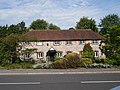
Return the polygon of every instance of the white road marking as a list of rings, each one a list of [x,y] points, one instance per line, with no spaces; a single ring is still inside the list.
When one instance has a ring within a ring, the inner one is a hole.
[[[20,82],[22,83],[0,83],[0,85],[39,85],[41,83],[39,82],[22,82],[24,83]]]
[[[97,83],[120,83],[120,81],[81,81],[82,84],[91,84],[94,83],[92,84]]]

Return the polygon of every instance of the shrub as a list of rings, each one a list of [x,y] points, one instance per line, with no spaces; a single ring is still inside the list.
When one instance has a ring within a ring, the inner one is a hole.
[[[91,65],[92,63],[92,59],[90,58],[82,58],[82,60],[81,58],[82,62],[81,66],[83,67],[87,67]]]
[[[5,65],[5,67],[4,65],[5,69],[18,69],[22,68],[21,65],[17,64],[9,64],[11,65]]]
[[[64,57],[68,59],[67,63],[67,67],[70,68],[74,68],[79,67],[81,63],[80,56],[78,54],[74,53],[69,53],[71,54],[68,54]]]
[[[93,63],[105,63],[106,59],[104,59],[94,58]]]
[[[59,59],[61,60],[58,60],[52,63],[51,67],[57,69],[62,69],[71,68],[75,68],[79,67],[81,63],[80,58],[80,56],[78,54],[74,53],[70,53],[66,55],[64,56],[66,57]]]
[[[3,66],[5,69],[31,69],[33,64],[30,62],[22,62],[18,64],[17,63],[11,64],[7,64]]]
[[[117,61],[116,63],[116,60],[112,59],[107,59],[106,58],[105,63],[112,65],[116,65]]]
[[[67,67],[67,61],[69,61],[65,58],[61,58],[61,59],[56,61],[52,63],[50,67],[56,69],[66,69]]]

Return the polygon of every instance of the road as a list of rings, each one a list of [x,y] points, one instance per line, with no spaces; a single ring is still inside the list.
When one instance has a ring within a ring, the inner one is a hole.
[[[0,78],[0,90],[109,90],[115,87],[120,86],[120,73],[112,74],[107,74],[103,73],[105,74],[62,74],[62,75],[60,74],[56,75],[58,74],[47,75],[49,74],[43,75],[45,74],[39,75],[1,75]]]

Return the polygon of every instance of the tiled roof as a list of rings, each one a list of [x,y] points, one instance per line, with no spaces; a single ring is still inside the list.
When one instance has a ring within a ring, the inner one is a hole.
[[[79,40],[101,40],[105,38],[103,37],[97,33],[96,33],[89,29],[82,29],[80,30],[31,30],[26,34],[28,38],[29,37],[32,38],[34,40],[49,41],[53,41],[56,40],[58,41],[61,40],[59,41],[64,40],[62,41],[69,40],[76,40],[74,41]]]

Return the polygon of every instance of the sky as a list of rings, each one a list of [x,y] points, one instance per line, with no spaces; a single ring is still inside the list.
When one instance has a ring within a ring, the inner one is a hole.
[[[84,16],[86,17],[95,19],[96,23],[96,24],[100,23],[100,19],[102,19],[109,14],[118,14],[116,15],[120,16],[120,0],[0,0],[0,25],[3,25],[1,26],[8,24],[8,25],[15,24],[19,23],[19,22],[23,21],[25,22],[27,27],[34,21],[38,19],[43,19],[48,22],[51,23],[52,23],[58,26],[62,29],[68,29],[72,27],[75,27],[76,23]]]

